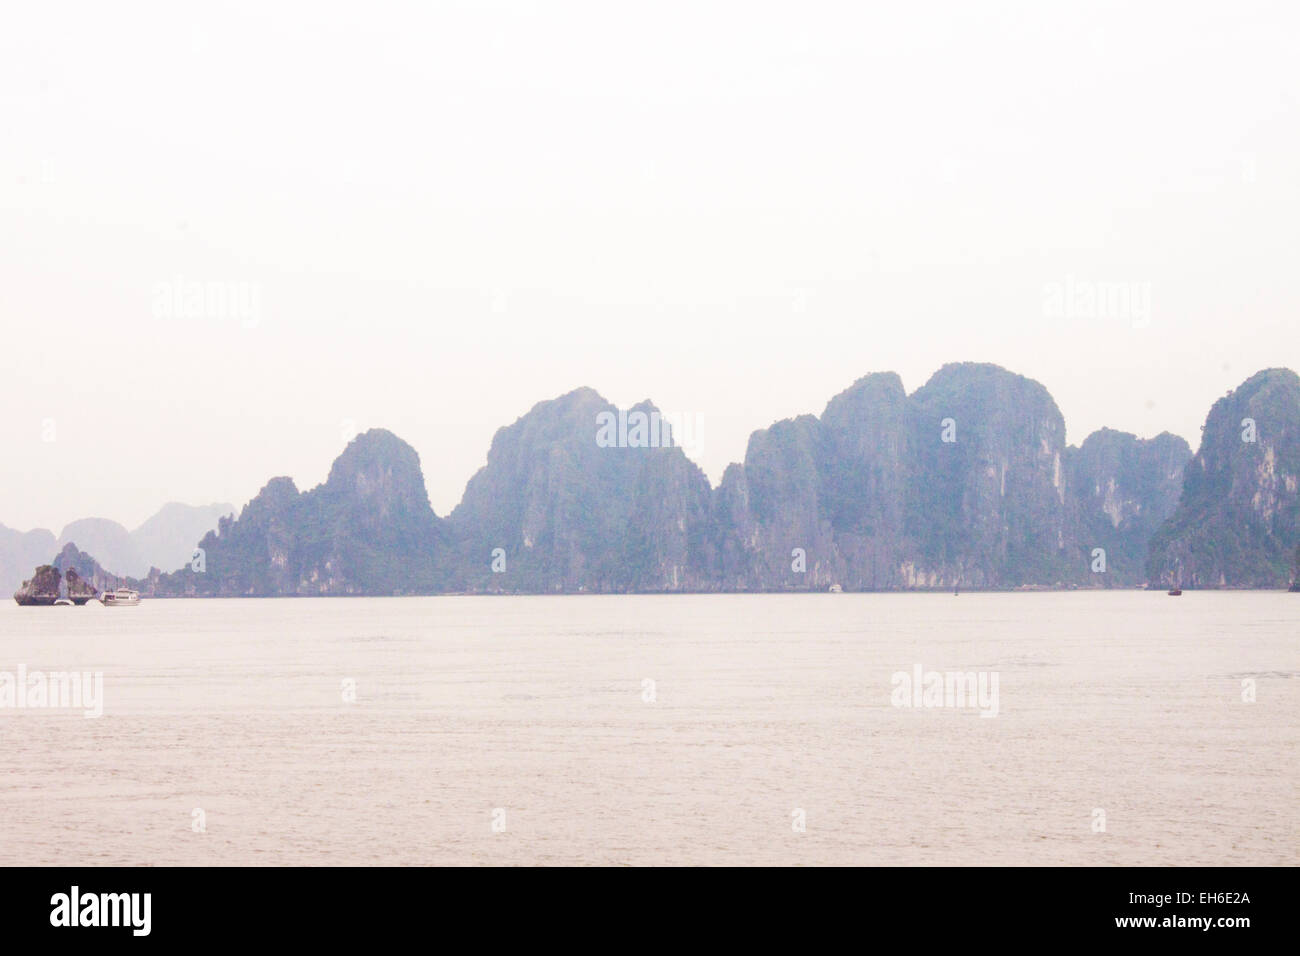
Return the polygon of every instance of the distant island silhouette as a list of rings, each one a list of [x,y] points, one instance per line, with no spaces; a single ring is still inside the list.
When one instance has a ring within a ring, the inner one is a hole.
[[[197,544],[199,559],[176,570],[129,579],[146,597],[385,595],[453,593],[556,593],[949,590],[1158,586],[1284,588],[1295,584],[1300,547],[1300,378],[1288,369],[1261,370],[1212,406],[1195,456],[1182,438],[1166,433],[1147,439],[1105,428],[1067,447],[1063,417],[1044,386],[993,364],[947,364],[909,396],[896,373],[869,374],[830,400],[821,416],[803,415],[752,433],[743,462],[729,466],[716,489],[674,441],[666,418],[649,402],[621,411],[588,387],[542,402],[494,436],[486,465],[468,483],[462,500],[447,518],[435,515],[429,503],[419,456],[407,442],[379,428],[348,443],[323,485],[301,492],[288,477],[272,478],[237,516],[226,516]],[[94,558],[80,554],[82,577],[92,579]]]

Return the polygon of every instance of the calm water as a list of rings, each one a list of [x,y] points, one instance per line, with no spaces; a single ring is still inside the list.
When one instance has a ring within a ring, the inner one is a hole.
[[[1300,596],[1274,593],[1186,593],[1182,598],[1129,592],[1049,594],[719,596],[147,601],[138,608],[0,609],[0,669],[103,671],[104,717],[88,720],[77,710],[0,709],[0,808],[7,864],[852,864],[1296,864],[1300,858]],[[974,709],[893,707],[891,674],[923,670],[997,672],[999,714],[986,720]],[[1093,833],[1094,810],[1105,811],[1105,833]],[[196,807],[203,811],[207,832],[192,830]],[[1255,703],[1241,700],[1247,679],[1254,680]],[[356,702],[344,701],[344,681],[355,681]],[[806,832],[791,826],[802,809]]]

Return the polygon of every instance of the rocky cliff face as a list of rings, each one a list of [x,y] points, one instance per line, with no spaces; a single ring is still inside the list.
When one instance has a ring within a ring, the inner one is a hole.
[[[377,582],[383,582],[396,593],[426,593],[439,587],[434,561],[442,540],[438,521],[430,505],[418,456],[412,447],[387,431],[373,430],[354,440],[334,463],[325,484],[304,496],[299,513],[307,520],[296,536],[296,556],[301,563],[301,577],[323,593],[365,593]]]
[[[1057,586],[1107,587],[1140,585],[1145,579],[1147,542],[1176,506],[1190,452],[1185,440],[1166,433],[1149,440],[1103,428],[1076,449],[1066,445],[1064,419],[1042,385],[989,364],[946,365],[910,397],[893,373],[866,376],[831,401],[820,418],[803,415],[752,435],[743,465],[729,467],[715,496],[717,586],[724,589],[822,589],[836,583],[847,589]],[[804,550],[803,571],[797,569],[796,547]],[[1104,551],[1105,572],[1098,569],[1097,549]]]
[[[909,399],[909,423],[912,451],[908,465],[905,533],[915,558],[905,569],[905,586],[1000,587],[1067,583],[1085,580],[1089,568],[1083,552],[1071,535],[1064,469],[1065,425],[1056,404],[1041,384],[991,365],[967,363],[945,366]]]
[[[673,442],[671,431],[648,402],[623,412],[586,387],[541,404],[494,436],[486,465],[469,481],[461,503],[448,518],[454,549],[445,569],[451,588],[480,591],[571,591],[676,590],[708,587],[711,563],[710,488],[704,475]]]
[[[947,365],[909,398],[894,373],[866,376],[830,402],[820,419],[808,415],[781,422],[751,437],[744,464],[727,470],[717,496],[723,587],[822,589],[836,583],[848,589],[987,587],[1089,583],[1090,566],[1067,501],[1065,428],[1060,412],[1042,385],[992,365]]]
[[[1110,429],[1103,429],[1090,435],[1079,448],[1067,450],[1068,498],[1073,504],[1077,538],[1090,555],[1098,547],[1105,550],[1107,572],[1095,580],[1108,585],[1137,586],[1146,580],[1147,545],[1157,528],[1172,514],[1178,502],[1184,469],[1192,454],[1185,440],[1167,432],[1148,440]]]
[[[434,563],[441,544],[441,528],[430,506],[417,453],[389,431],[372,430],[356,438],[335,462],[325,484],[301,494],[289,477],[272,478],[236,519],[227,517],[198,544],[203,551],[201,570],[189,565],[171,574],[152,574],[142,586],[145,593],[162,596],[260,596],[433,593],[441,585]]]
[[[62,549],[53,562],[54,568],[63,573],[68,597],[73,599],[93,597],[100,593],[131,585],[127,578],[115,575],[108,571],[91,555],[78,549],[76,543],[68,542]]]
[[[891,587],[899,582],[899,555],[903,552],[904,468],[910,441],[906,418],[906,399],[901,381],[893,372],[867,376],[831,400],[820,419],[809,414],[780,422],[751,436],[743,465],[729,467],[714,499],[720,568],[717,583],[725,589],[824,588],[836,583],[849,588]]]
[[[1147,572],[1152,582],[1177,583],[1187,587],[1284,587],[1292,580],[1300,537],[1300,377],[1286,368],[1261,371],[1214,404],[1206,420],[1200,448],[1185,470],[1181,498],[1174,513],[1153,536]]]

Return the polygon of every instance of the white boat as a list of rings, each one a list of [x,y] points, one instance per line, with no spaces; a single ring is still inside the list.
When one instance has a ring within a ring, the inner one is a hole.
[[[72,600],[65,598],[60,598],[55,601],[53,606],[74,606],[74,602]]]
[[[829,593],[842,593],[842,586],[838,584],[832,584],[829,588]]]
[[[125,587],[110,591],[106,591],[100,601],[106,606],[134,606],[140,603],[139,592]]]

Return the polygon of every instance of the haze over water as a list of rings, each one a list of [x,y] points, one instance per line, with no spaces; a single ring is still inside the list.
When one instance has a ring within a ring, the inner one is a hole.
[[[80,711],[0,709],[0,810],[10,864],[1297,864],[1300,860],[1297,760],[1300,752],[1300,596],[1271,592],[1188,592],[1181,598],[1127,591],[1058,593],[856,594],[148,601],[134,609],[0,607],[0,669],[104,671],[104,717],[87,720]],[[998,674],[998,715],[981,719],[977,708],[904,708],[891,705],[892,674],[922,668]],[[1243,702],[1243,680],[1254,680],[1256,702]],[[804,811],[806,832],[792,830],[793,811]],[[192,830],[195,808],[203,810],[206,833]],[[1105,810],[1105,833],[1093,832],[1097,809]],[[347,680],[355,681],[356,703],[343,700]]]

